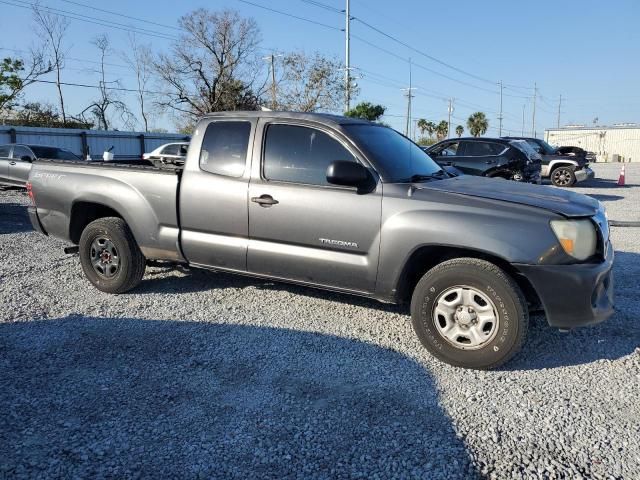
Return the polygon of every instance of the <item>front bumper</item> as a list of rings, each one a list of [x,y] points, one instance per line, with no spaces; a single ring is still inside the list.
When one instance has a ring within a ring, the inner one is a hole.
[[[592,169],[588,167],[583,168],[574,172],[576,179],[577,182],[581,182],[595,177],[595,173]]]
[[[35,206],[29,206],[27,209],[29,218],[33,228],[36,232],[41,233],[46,235],[47,234],[44,229],[39,219],[37,214],[37,210]]]
[[[614,313],[614,284],[612,271],[614,256],[613,246],[609,243],[605,260],[597,264],[543,265],[516,265],[517,269],[530,281],[537,293],[546,313],[547,321],[551,326],[566,329],[598,323],[604,321]]]

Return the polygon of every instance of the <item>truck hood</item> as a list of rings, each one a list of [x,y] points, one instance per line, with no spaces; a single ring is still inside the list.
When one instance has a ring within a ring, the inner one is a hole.
[[[592,216],[597,213],[599,206],[599,201],[585,195],[553,187],[515,182],[516,181],[490,179],[470,176],[462,176],[421,184],[414,184],[414,188],[436,190],[473,197],[483,198],[536,207],[557,213],[567,217],[577,217]]]

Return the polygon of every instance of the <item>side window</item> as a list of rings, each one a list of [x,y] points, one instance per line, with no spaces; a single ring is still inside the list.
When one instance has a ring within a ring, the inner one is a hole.
[[[498,155],[504,151],[506,147],[502,144],[486,142],[468,142],[466,145],[465,156],[493,156]]]
[[[14,146],[12,157],[14,159],[20,159],[24,156],[28,156],[29,157],[33,160],[33,155],[31,151],[25,147],[21,146]]]
[[[0,145],[0,158],[4,157],[7,158],[9,157],[10,153],[10,146],[6,145]]]
[[[170,144],[168,145],[162,149],[161,154],[164,155],[178,155],[179,144]]]
[[[456,156],[457,154],[458,149],[459,145],[459,142],[454,142],[446,145],[440,153],[439,155],[444,156]]]
[[[351,153],[343,147],[340,143],[321,131],[311,128],[297,126],[273,124],[267,127],[263,163],[263,174],[266,179],[289,182],[317,185],[329,185],[326,179],[326,172],[330,163],[339,160],[356,161]]]
[[[250,122],[240,121],[214,121],[209,124],[205,132],[200,155],[200,169],[216,174],[234,177],[240,177],[244,174],[251,127]]]

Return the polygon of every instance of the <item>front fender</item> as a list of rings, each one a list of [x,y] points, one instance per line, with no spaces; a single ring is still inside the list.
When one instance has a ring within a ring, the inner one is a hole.
[[[562,217],[538,208],[479,199],[474,200],[473,204],[458,197],[451,196],[449,203],[443,197],[433,203],[417,202],[421,207],[408,211],[393,211],[401,204],[407,205],[402,199],[392,199],[383,208],[383,220],[381,230],[381,247],[376,296],[387,298],[393,297],[400,282],[405,266],[417,249],[429,247],[464,249],[497,257],[511,264],[543,264],[562,263],[566,259],[549,225],[549,220]]]

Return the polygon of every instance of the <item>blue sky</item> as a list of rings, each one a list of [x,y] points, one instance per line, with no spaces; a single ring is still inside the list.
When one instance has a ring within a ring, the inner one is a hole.
[[[503,102],[504,116],[503,133],[520,134],[524,107],[526,133],[531,133],[533,84],[539,85],[535,128],[540,136],[545,128],[555,127],[559,94],[563,97],[561,124],[591,124],[597,116],[599,124],[640,122],[640,2],[636,0],[614,0],[607,2],[580,0],[522,2],[513,0],[437,2],[412,0],[351,0],[352,27],[351,62],[361,91],[358,99],[379,103],[387,107],[385,121],[401,130],[407,103],[402,91],[409,83],[409,56],[413,63],[413,117],[439,121],[447,118],[447,98],[454,98],[453,125],[463,124],[471,112],[481,110],[488,115],[492,129],[487,134],[497,135],[499,100],[497,81],[505,83]],[[261,29],[264,49],[318,51],[344,60],[344,15],[298,0],[250,0],[255,3],[310,19],[335,28],[328,28],[281,15],[237,0],[182,1],[155,0],[97,2],[90,0],[76,0],[81,3],[167,25],[175,25],[180,16],[198,7],[214,9],[233,8],[257,21]],[[89,41],[100,33],[108,33],[115,51],[127,48],[127,32],[71,19],[67,40],[68,70],[64,72],[63,81],[97,84],[96,66],[97,52]],[[3,34],[0,40],[0,56],[13,55],[35,42],[30,11],[26,7],[31,0],[3,0],[0,7]],[[127,19],[61,0],[45,0],[43,5],[78,14],[176,35],[180,32]],[[96,92],[78,87],[66,87],[65,98],[71,111],[78,112]],[[135,87],[134,78],[115,52],[108,77],[121,79],[125,87]],[[27,90],[28,99],[55,102],[54,86],[38,85]],[[170,40],[138,35],[139,41],[151,43],[155,51],[169,48]],[[359,19],[411,46],[412,50],[371,29]],[[171,119],[164,117],[154,118],[155,127],[172,128]],[[345,0],[317,0],[323,4],[343,10]],[[416,51],[424,53],[454,67],[450,68]]]

